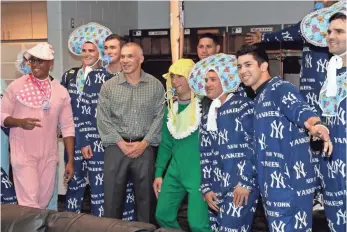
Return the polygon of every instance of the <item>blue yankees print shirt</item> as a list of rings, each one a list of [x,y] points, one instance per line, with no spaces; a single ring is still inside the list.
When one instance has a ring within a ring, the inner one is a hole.
[[[96,117],[97,115],[97,107],[98,99],[100,91],[102,84],[113,77],[116,77],[117,75],[114,76],[107,72],[107,70],[103,68],[99,68],[101,69],[96,69],[89,73],[86,79],[84,87],[84,94],[80,98],[82,111],[80,120],[82,124],[79,131],[81,135],[78,140],[76,146],[80,149],[86,146],[91,145],[93,151],[98,152],[104,152],[104,150],[100,138],[97,127]]]
[[[200,156],[201,172],[201,192],[205,194],[210,191],[212,191],[223,197],[227,194],[232,192],[235,186],[239,183],[243,186],[250,189],[255,188],[256,184],[255,159],[252,140],[253,138],[253,101],[239,93],[229,95],[230,98],[218,109],[217,123],[218,131],[207,131],[207,112],[203,115],[199,131],[201,158]]]
[[[313,193],[315,188],[314,183],[316,178],[314,174],[313,166],[311,162],[312,154],[309,145],[309,137],[307,132],[304,128],[304,122],[311,117],[318,117],[302,98],[298,90],[291,83],[284,81],[279,77],[274,77],[257,91],[254,110],[255,117],[254,124],[256,147],[255,151],[258,157],[258,164],[257,164],[259,188],[264,195],[265,201],[270,200],[273,196],[277,201],[286,202],[290,202],[291,199],[283,199],[288,197],[283,191],[288,190],[298,197]],[[265,202],[265,204],[271,204],[271,202]]]
[[[267,33],[262,34],[262,43],[271,42],[283,42],[298,41],[302,41],[303,45],[302,62],[301,66],[300,79],[300,92],[305,100],[312,108],[316,114],[321,115],[321,111],[318,103],[320,90],[324,82],[326,74],[328,64],[329,56],[328,47],[318,47],[308,43],[301,34],[300,27],[301,22],[291,27],[282,30],[277,32]]]

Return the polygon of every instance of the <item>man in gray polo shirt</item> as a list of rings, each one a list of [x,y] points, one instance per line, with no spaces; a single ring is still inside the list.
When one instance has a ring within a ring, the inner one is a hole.
[[[118,78],[114,78],[104,83],[101,89],[97,111],[97,124],[103,145],[106,147],[104,160],[104,190],[105,194],[104,199],[104,216],[108,217],[121,219],[124,206],[124,199],[126,195],[126,186],[129,173],[133,182],[136,202],[136,217],[138,221],[147,222],[153,222],[155,209],[155,198],[152,185],[154,179],[155,165],[155,154],[151,146],[158,146],[161,139],[161,131],[164,109],[164,89],[160,81],[155,78],[141,69],[141,65],[144,59],[141,47],[135,43],[127,43],[122,47],[120,60],[123,72],[121,72]]]

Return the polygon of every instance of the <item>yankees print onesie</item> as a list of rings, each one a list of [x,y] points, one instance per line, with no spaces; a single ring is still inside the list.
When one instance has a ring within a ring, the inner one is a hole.
[[[215,193],[219,201],[218,204],[219,210],[218,214],[210,212],[211,226],[214,231],[240,231],[244,232],[251,231],[254,214],[259,193],[256,183],[255,176],[255,156],[252,148],[253,112],[253,102],[248,98],[243,96],[239,93],[233,94],[231,93],[226,101],[218,110],[217,119],[218,131],[207,131],[207,113],[203,115],[200,128],[200,151],[201,155],[200,159],[201,171],[201,192],[205,194],[211,191]],[[234,188],[239,182],[242,186],[251,190],[248,200],[248,204],[240,207],[233,204],[233,194]]]
[[[320,95],[320,103],[324,113],[328,114],[322,118],[329,127],[331,140],[333,144],[333,152],[331,156],[321,160],[319,168],[320,172],[318,176],[322,180],[324,201],[325,214],[327,218],[329,227],[331,232],[346,232],[346,151],[347,144],[346,123],[346,112],[347,82],[346,67],[337,70],[337,81],[338,85],[337,93],[337,97],[326,97],[326,81]]]
[[[316,117],[316,115],[310,108],[308,104],[304,102],[298,90],[291,83],[284,81],[279,77],[275,77],[265,83],[256,90],[257,95],[255,99],[254,115],[255,113],[254,126],[256,143],[256,147],[255,151],[258,157],[257,169],[258,173],[258,182],[270,230],[275,232],[310,231],[312,224],[312,202],[316,179],[313,166],[311,162],[312,154],[310,150],[308,134],[304,128],[304,122],[311,117]]]
[[[75,139],[74,162],[74,175],[72,179],[68,183],[66,195],[66,202],[65,206],[67,211],[80,213],[84,196],[85,188],[87,183],[85,179],[80,170],[84,170],[86,165],[86,161],[84,160],[82,155],[80,149],[77,148],[76,143],[78,141],[79,133],[79,128],[81,123],[80,118],[82,110],[80,106],[80,95],[83,95],[85,93],[77,91],[76,76],[75,76],[70,80],[68,80],[69,73],[75,71],[72,69],[65,72],[62,77],[61,85],[66,86],[71,99],[71,104],[73,115],[74,122],[75,126]],[[67,162],[67,154],[66,149],[64,153],[65,162]]]
[[[277,32],[267,33],[262,34],[262,43],[299,41],[303,41],[303,48],[301,69],[300,78],[300,92],[305,100],[312,108],[316,114],[321,115],[321,111],[318,102],[319,93],[325,79],[329,56],[328,47],[318,47],[311,44],[306,41],[302,35],[300,29],[301,21],[293,26],[282,30]]]
[[[80,97],[82,112],[80,116],[81,120],[80,121],[84,123],[79,128],[80,135],[76,147],[81,149],[89,145],[91,148],[93,153],[93,157],[85,162],[87,162],[86,168],[89,174],[89,180],[91,188],[91,195],[92,211],[98,214],[98,216],[104,216],[104,149],[97,127],[96,116],[97,118],[97,107],[100,90],[103,83],[112,78],[117,78],[119,74],[112,74],[108,72],[103,68],[100,69],[97,69],[90,72],[86,79],[84,87],[84,94]],[[127,186],[127,197],[124,206],[123,219],[132,221],[135,220],[135,209],[134,194],[131,181]],[[86,177],[86,170],[82,170],[85,174]]]

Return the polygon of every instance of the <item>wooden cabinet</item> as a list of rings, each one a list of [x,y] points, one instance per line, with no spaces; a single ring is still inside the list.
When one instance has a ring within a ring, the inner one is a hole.
[[[2,3],[1,6],[1,36],[2,40],[17,40],[40,39],[47,39],[47,2],[12,2],[10,3]]]
[[[32,35],[33,39],[46,39],[47,37],[47,3],[45,2],[32,2]]]

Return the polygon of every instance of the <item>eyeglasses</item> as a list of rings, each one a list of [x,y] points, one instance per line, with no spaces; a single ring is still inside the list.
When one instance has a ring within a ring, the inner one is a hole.
[[[31,63],[36,63],[41,64],[45,61],[41,59],[36,59],[33,58],[29,59],[30,64]]]

